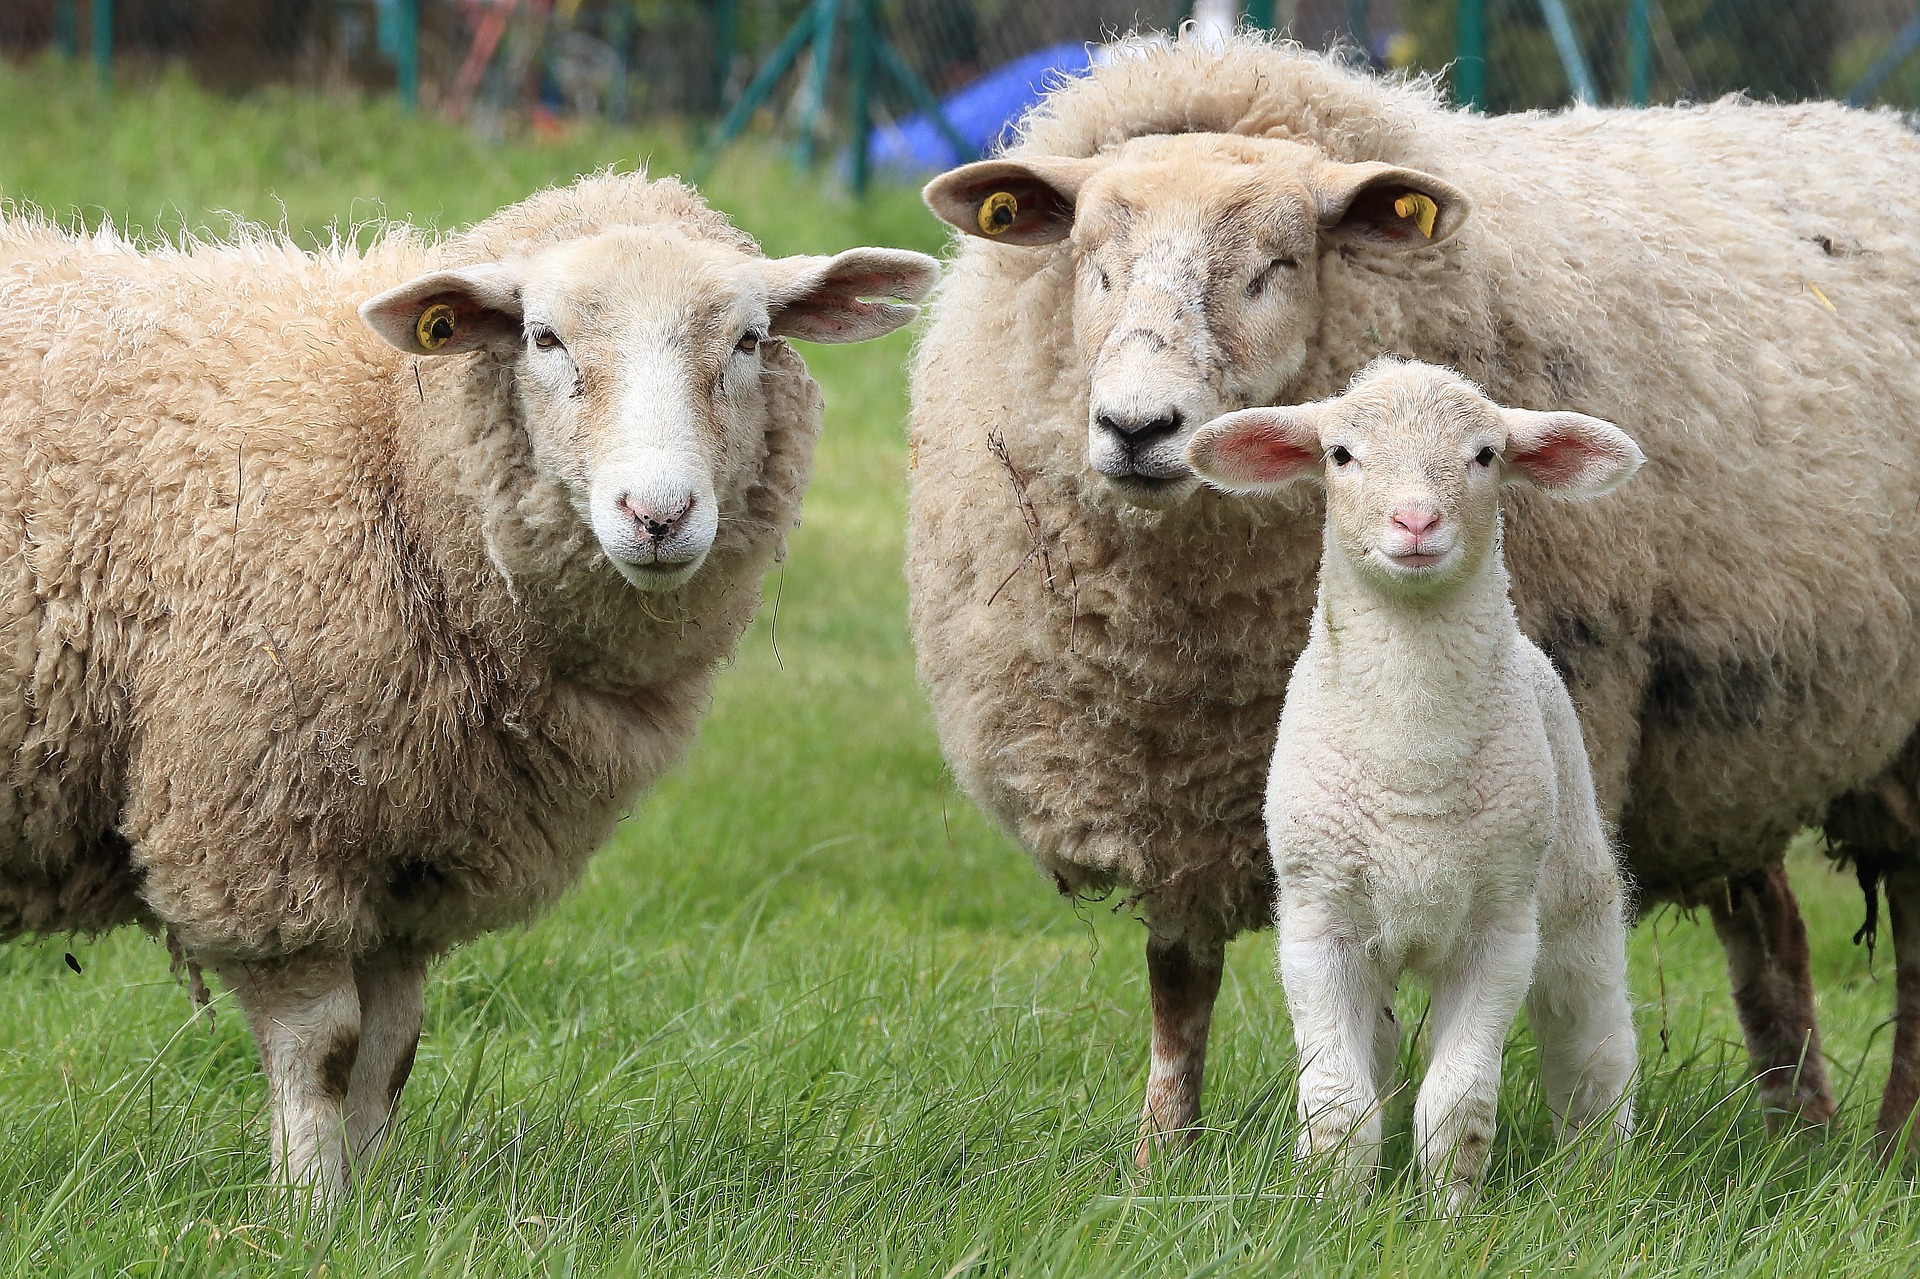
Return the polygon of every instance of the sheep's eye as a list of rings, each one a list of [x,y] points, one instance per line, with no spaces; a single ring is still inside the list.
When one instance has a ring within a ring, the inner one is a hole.
[[[739,337],[735,344],[735,349],[742,353],[751,353],[756,351],[763,339],[761,334],[753,330],[748,330]]]
[[[1102,292],[1110,289],[1110,277],[1104,269],[1096,265],[1093,270],[1097,286]]]
[[[561,346],[561,342],[556,333],[549,327],[543,327],[532,329],[531,339],[534,346],[541,350],[551,350]]]
[[[1350,451],[1342,446],[1335,446],[1330,450],[1329,455],[1336,466],[1346,466],[1353,460]]]
[[[1474,460],[1481,467],[1490,467],[1496,456],[1495,450],[1491,447],[1484,447],[1476,456]]]
[[[1282,270],[1296,268],[1299,260],[1291,257],[1281,257],[1273,260],[1260,270],[1247,285],[1246,291],[1249,297],[1257,297],[1266,290],[1275,275]]]

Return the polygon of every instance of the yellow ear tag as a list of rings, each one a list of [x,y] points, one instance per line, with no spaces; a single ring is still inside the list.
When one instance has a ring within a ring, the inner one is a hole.
[[[1012,225],[1018,210],[1018,201],[1012,193],[1002,191],[992,194],[980,205],[977,216],[977,224],[982,232],[991,236],[1003,235]]]
[[[431,351],[444,346],[454,335],[456,324],[454,307],[444,303],[439,303],[426,308],[419,317],[416,324],[416,339],[423,349]]]
[[[1414,220],[1424,237],[1431,239],[1437,216],[1437,205],[1429,196],[1415,192],[1409,192],[1396,199],[1393,207],[1397,216]]]

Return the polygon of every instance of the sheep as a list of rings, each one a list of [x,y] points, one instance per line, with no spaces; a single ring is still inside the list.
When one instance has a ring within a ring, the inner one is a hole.
[[[1561,1136],[1598,1124],[1616,1141],[1632,1133],[1628,1088],[1638,1061],[1626,977],[1624,894],[1617,862],[1603,826],[1573,704],[1548,657],[1519,631],[1501,551],[1500,486],[1521,485],[1557,497],[1597,497],[1621,485],[1644,461],[1637,446],[1614,426],[1580,414],[1501,409],[1457,374],[1383,357],[1342,396],[1305,407],[1240,409],[1198,429],[1185,445],[1190,471],[1229,493],[1273,493],[1307,480],[1325,489],[1324,545],[1309,641],[1288,678],[1264,812],[1277,899],[1278,963],[1299,1052],[1300,1157],[1333,1161],[1344,1179],[1367,1184],[1380,1157],[1382,1100],[1399,1053],[1391,998],[1403,973],[1417,971],[1432,987],[1432,1059],[1414,1109],[1414,1146],[1444,1211],[1461,1212],[1476,1194],[1492,1144],[1504,1041],[1523,1000],[1538,1043],[1549,1108]]]
[[[1430,83],[1391,81],[1246,34],[1221,47],[1192,41],[1129,48],[1042,101],[1006,155],[949,171],[927,186],[929,206],[963,233],[912,368],[909,600],[920,673],[955,777],[1068,894],[1115,891],[1145,919],[1153,1033],[1139,1159],[1184,1143],[1197,1121],[1207,1035],[1227,940],[1270,922],[1272,889],[1258,818],[1266,761],[1261,739],[1278,719],[1286,672],[1307,641],[1319,546],[1313,497],[1230,503],[1198,488],[1180,455],[1187,435],[1222,411],[1323,399],[1381,353],[1457,367],[1503,405],[1573,408],[1624,426],[1650,456],[1645,476],[1606,505],[1541,513],[1537,494],[1513,495],[1506,542],[1520,624],[1560,669],[1580,714],[1603,815],[1619,826],[1640,897],[1710,906],[1768,1113],[1823,1120],[1833,1109],[1812,1012],[1804,930],[1779,861],[1784,844],[1835,797],[1869,785],[1920,723],[1920,651],[1910,640],[1920,572],[1906,517],[1920,500],[1919,224],[1905,212],[1920,177],[1920,145],[1894,114],[1727,99],[1704,106],[1491,117],[1446,108]]]
[[[0,796],[0,937],[144,926],[223,978],[249,1021],[269,1083],[275,1166],[292,1185],[335,1196],[378,1149],[416,1051],[429,960],[475,934],[533,919],[562,893],[640,794],[681,758],[797,516],[823,411],[819,390],[788,341],[860,342],[906,323],[938,272],[928,256],[878,248],[773,260],[681,182],[605,172],[544,192],[439,241],[391,225],[366,248],[303,252],[278,233],[144,249],[112,234],[67,235],[31,213],[0,222],[1,734],[9,780]]]

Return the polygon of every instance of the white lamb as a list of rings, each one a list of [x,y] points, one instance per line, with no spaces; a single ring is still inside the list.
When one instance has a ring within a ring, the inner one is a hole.
[[[1265,814],[1278,897],[1279,965],[1300,1054],[1300,1151],[1364,1182],[1379,1159],[1381,1099],[1396,1061],[1398,1027],[1390,1007],[1399,976],[1414,971],[1432,988],[1433,1057],[1415,1107],[1414,1140],[1421,1166],[1448,1211],[1464,1208],[1480,1182],[1491,1149],[1504,1039],[1525,1000],[1557,1133],[1604,1121],[1615,1138],[1632,1130],[1627,1090],[1637,1059],[1625,977],[1624,887],[1600,816],[1574,706],[1548,658],[1519,630],[1501,549],[1500,485],[1513,482],[1563,497],[1597,497],[1624,482],[1644,460],[1636,444],[1614,426],[1583,415],[1497,408],[1472,383],[1449,371],[1390,359],[1376,362],[1341,396],[1306,406],[1250,409],[1222,416],[1195,434],[1187,453],[1194,472],[1230,492],[1271,492],[1310,478],[1325,486],[1327,510],[1318,596],[1308,643],[1290,677],[1270,774]]]

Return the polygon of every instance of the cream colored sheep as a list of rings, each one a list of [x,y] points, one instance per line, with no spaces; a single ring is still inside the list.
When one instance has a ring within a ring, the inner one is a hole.
[[[1308,480],[1325,490],[1327,511],[1318,592],[1308,643],[1288,679],[1266,796],[1266,827],[1276,889],[1280,968],[1298,1047],[1302,1158],[1331,1159],[1347,1178],[1368,1183],[1380,1159],[1382,1106],[1399,1052],[1392,1000],[1402,974],[1417,972],[1432,988],[1432,1058],[1414,1110],[1414,1148],[1444,1211],[1460,1212],[1477,1192],[1492,1144],[1505,1041],[1523,1001],[1538,1044],[1549,1108],[1562,1135],[1599,1123],[1613,1139],[1632,1132],[1629,1086],[1638,1061],[1626,979],[1624,888],[1597,806],[1575,709],[1550,661],[1518,628],[1501,549],[1500,486],[1513,483],[1559,497],[1598,497],[1623,483],[1643,461],[1638,447],[1614,426],[1578,414],[1502,409],[1450,371],[1382,359],[1337,398],[1301,407],[1241,409],[1200,428],[1186,443],[1191,471],[1232,493],[1271,493]]]
[[[1777,860],[1788,837],[1885,765],[1920,721],[1920,650],[1911,641],[1920,570],[1909,514],[1920,505],[1920,223],[1906,212],[1920,183],[1920,146],[1898,118],[1825,104],[1709,106],[1494,117],[1449,110],[1422,84],[1395,84],[1249,36],[1220,49],[1190,42],[1132,49],[1045,99],[1008,156],[944,174],[927,188],[930,205],[965,232],[914,369],[910,576],[913,632],[947,756],[962,782],[1067,892],[1119,891],[1146,917],[1155,1027],[1145,1118],[1149,1138],[1196,1122],[1207,1030],[1226,940],[1269,921],[1271,886],[1256,815],[1286,673],[1307,640],[1320,519],[1308,498],[1228,502],[1198,489],[1179,459],[1186,434],[1227,409],[1324,398],[1382,352],[1455,366],[1506,405],[1575,408],[1621,424],[1648,452],[1646,474],[1606,506],[1541,511],[1531,494],[1513,500],[1507,545],[1521,625],[1556,662],[1580,711],[1603,812],[1622,827],[1632,873],[1650,896],[1709,902],[1721,933],[1766,1105],[1819,1118],[1832,1110],[1806,983],[1804,934]]]
[[[226,978],[251,1022],[270,1084],[276,1160],[293,1179],[335,1191],[376,1147],[413,1061],[428,960],[475,933],[535,917],[572,883],[621,815],[684,751],[796,517],[822,412],[818,389],[785,339],[856,341],[897,328],[914,310],[862,297],[920,298],[936,276],[931,258],[887,249],[772,260],[679,182],[603,174],[534,197],[439,243],[393,226],[367,250],[304,254],[276,235],[146,251],[108,234],[76,239],[28,217],[0,224],[0,736],[10,778],[0,797],[0,936],[144,924]]]

